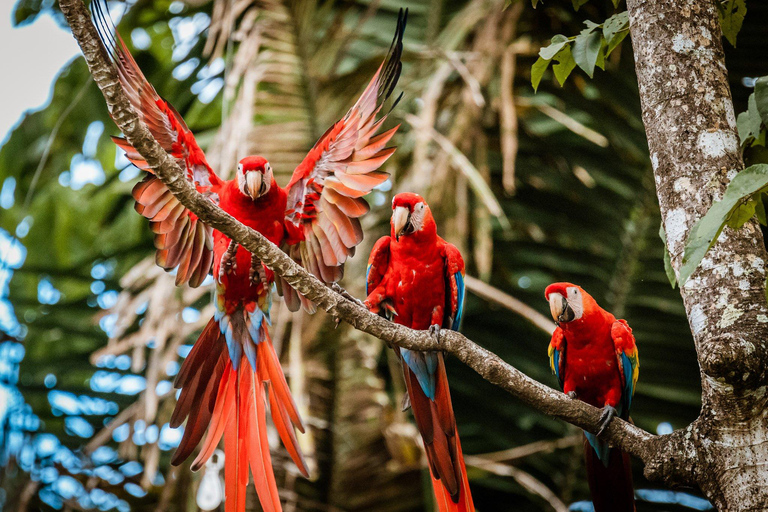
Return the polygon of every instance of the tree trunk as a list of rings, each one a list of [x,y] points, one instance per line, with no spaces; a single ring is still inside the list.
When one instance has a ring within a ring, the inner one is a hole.
[[[761,232],[754,219],[737,232],[727,227],[695,273],[681,289],[700,364],[702,384],[702,409],[700,417],[683,434],[688,452],[679,454],[683,460],[669,461],[673,468],[667,480],[698,485],[719,510],[764,510],[768,505],[768,438],[766,380],[768,313],[764,289],[766,253]],[[743,166],[724,57],[718,14],[714,0],[627,0],[642,109],[665,231],[673,266],[678,275],[688,231],[722,194],[728,183]]]

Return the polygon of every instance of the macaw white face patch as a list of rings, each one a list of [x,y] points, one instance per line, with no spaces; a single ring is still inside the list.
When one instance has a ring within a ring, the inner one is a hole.
[[[577,320],[581,318],[583,314],[583,297],[580,289],[576,287],[568,287],[566,290],[567,295],[566,299],[569,305],[574,313],[574,320]]]
[[[415,204],[413,210],[410,217],[410,221],[413,226],[413,231],[419,231],[423,228],[424,220],[428,207],[422,202],[418,202],[420,203]]]

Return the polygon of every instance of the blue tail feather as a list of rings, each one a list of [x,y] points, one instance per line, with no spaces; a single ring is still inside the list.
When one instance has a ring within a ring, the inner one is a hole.
[[[435,377],[435,372],[437,365],[437,356],[433,353],[416,352],[406,349],[401,349],[400,351],[404,362],[413,372],[426,396],[432,400],[435,400],[435,390],[436,386]]]
[[[610,457],[610,448],[608,444],[598,439],[595,435],[585,431],[584,433],[589,443],[595,451],[602,463],[607,468],[609,463]]]

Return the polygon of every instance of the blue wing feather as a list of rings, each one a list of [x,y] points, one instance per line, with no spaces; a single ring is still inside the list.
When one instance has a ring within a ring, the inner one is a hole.
[[[625,411],[619,411],[622,416],[625,414],[628,416],[631,406],[634,392],[633,371],[633,367],[631,359],[624,353],[620,354],[622,364],[624,380],[623,401],[626,406]]]
[[[552,357],[553,358],[552,362],[552,366],[559,383],[562,388],[563,382],[563,378],[560,373],[560,364],[561,350],[554,350]]]
[[[457,272],[452,275],[457,289],[457,309],[452,326],[452,330],[458,331],[460,327],[463,316],[464,308],[465,288],[465,284],[463,276],[461,272]]]

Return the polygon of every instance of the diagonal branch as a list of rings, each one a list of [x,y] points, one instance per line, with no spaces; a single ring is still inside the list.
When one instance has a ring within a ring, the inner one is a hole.
[[[60,0],[60,6],[82,51],[93,77],[104,96],[110,114],[129,141],[181,203],[206,223],[238,242],[277,274],[283,277],[296,289],[332,316],[342,319],[357,329],[404,348],[415,350],[442,350],[455,356],[489,382],[504,389],[524,403],[544,413],[564,420],[588,431],[597,432],[601,410],[580,401],[570,399],[562,393],[532,379],[504,361],[495,354],[481,347],[455,331],[443,330],[439,344],[425,331],[417,331],[389,322],[334,292],[305,270],[259,233],[245,226],[196,191],[176,162],[164,151],[138,117],[121,88],[114,70],[103,53],[98,36],[82,0]],[[671,473],[666,467],[668,449],[680,453],[683,436],[681,432],[665,436],[655,436],[625,421],[615,419],[604,433],[604,440],[645,461],[650,474],[663,477]]]

